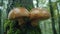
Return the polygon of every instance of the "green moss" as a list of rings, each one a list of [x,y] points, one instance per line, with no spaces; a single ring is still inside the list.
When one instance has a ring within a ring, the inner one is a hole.
[[[20,34],[21,32],[18,28],[15,33],[16,34]]]
[[[7,19],[7,20],[4,21],[4,31],[6,31],[6,28],[10,25],[11,21]]]
[[[14,33],[13,29],[11,29],[7,31],[7,34],[14,34]]]

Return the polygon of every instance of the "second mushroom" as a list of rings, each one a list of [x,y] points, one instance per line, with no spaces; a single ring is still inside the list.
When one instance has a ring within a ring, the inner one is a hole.
[[[30,14],[31,24],[33,27],[37,27],[38,25],[39,20],[42,21],[40,20],[45,20],[49,18],[50,18],[51,15],[50,14],[46,9],[40,8],[33,8],[32,10],[31,8]]]

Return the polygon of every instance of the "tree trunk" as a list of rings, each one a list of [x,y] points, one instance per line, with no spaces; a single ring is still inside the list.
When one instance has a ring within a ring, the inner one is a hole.
[[[57,9],[58,13],[57,11],[58,18],[59,30],[59,34],[60,34],[60,20],[59,11],[58,6],[60,3],[59,2],[55,4],[57,4]]]
[[[37,1],[37,8],[38,6],[39,0],[35,0]]]
[[[4,34],[4,31],[3,31],[3,18],[2,17],[4,16],[2,15],[3,13],[2,9],[0,9],[0,15],[1,17],[0,18],[1,20],[0,20],[0,26],[2,27],[0,29],[1,29],[1,33],[0,34]],[[3,0],[1,0],[1,5],[0,6],[3,6]],[[1,7],[2,8],[2,7]]]
[[[0,10],[0,34],[1,32],[1,8]]]
[[[52,26],[53,34],[57,34],[55,27],[54,15],[53,9],[52,5],[51,0],[49,0],[49,5],[51,14]]]

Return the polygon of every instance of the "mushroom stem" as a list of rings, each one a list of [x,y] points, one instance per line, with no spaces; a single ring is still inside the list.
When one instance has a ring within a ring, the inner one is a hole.
[[[39,20],[33,20],[32,22],[31,20],[31,24],[33,27],[37,27],[38,25]]]
[[[23,26],[25,22],[24,21],[21,17],[19,20],[18,18],[18,25]]]

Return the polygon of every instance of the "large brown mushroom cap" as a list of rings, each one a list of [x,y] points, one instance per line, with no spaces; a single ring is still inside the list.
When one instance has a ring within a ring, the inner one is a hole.
[[[33,8],[30,12],[30,19],[34,20],[37,19],[44,20],[49,18],[50,17],[50,13],[46,10],[42,8]]]
[[[45,20],[49,18],[51,16],[49,12],[46,10],[42,8],[33,8],[30,12],[30,14],[31,24],[33,27],[37,27],[38,25],[39,20]]]
[[[18,8],[15,8],[10,11],[8,15],[8,19],[13,19],[17,18],[28,17],[29,15],[29,14],[28,10],[22,7]]]
[[[22,19],[25,17],[28,17],[29,15],[29,11],[26,9],[22,7],[18,8],[15,8],[10,11],[8,15],[8,19],[13,20],[17,20],[18,21],[18,25],[20,25],[20,27],[23,27],[25,23],[26,22]]]

